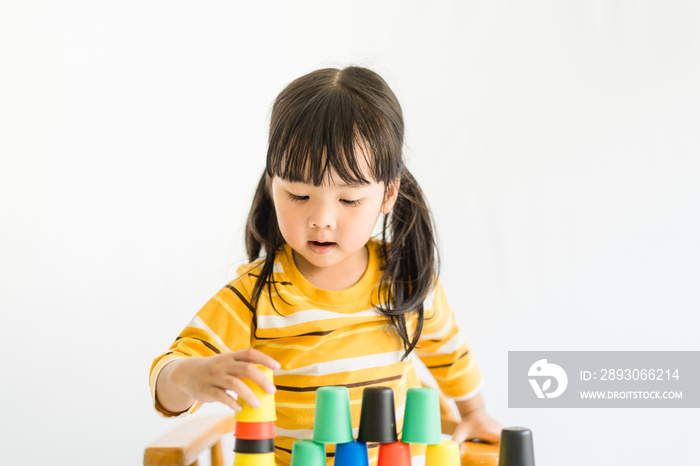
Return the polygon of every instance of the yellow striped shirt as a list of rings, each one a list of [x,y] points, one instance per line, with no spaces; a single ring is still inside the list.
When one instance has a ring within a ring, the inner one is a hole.
[[[363,389],[370,386],[388,386],[394,390],[398,429],[402,423],[407,388],[421,385],[411,360],[413,355],[401,361],[404,351],[402,342],[385,317],[375,310],[381,273],[380,243],[373,239],[368,243],[369,261],[367,269],[358,283],[346,290],[333,291],[316,288],[302,276],[295,265],[290,247],[286,245],[276,256],[273,275],[276,286],[269,297],[265,286],[257,307],[257,328],[253,335],[251,294],[262,264],[260,260],[239,268],[238,277],[228,284],[201,309],[178,337],[167,352],[154,360],[150,375],[151,391],[156,409],[165,416],[173,416],[155,403],[155,381],[164,365],[177,358],[213,355],[252,347],[271,356],[282,365],[275,373],[277,419],[276,460],[278,465],[289,465],[293,440],[313,437],[315,391],[318,387],[341,385],[349,388],[354,433],[357,434]],[[480,387],[481,375],[458,328],[439,281],[426,300],[424,328],[415,353],[429,369],[445,395],[457,399],[472,397]],[[370,464],[376,463],[377,447],[369,444]],[[334,449],[330,444],[327,448],[330,458]],[[415,327],[415,318],[411,318],[408,326]],[[187,413],[198,408],[196,403]]]

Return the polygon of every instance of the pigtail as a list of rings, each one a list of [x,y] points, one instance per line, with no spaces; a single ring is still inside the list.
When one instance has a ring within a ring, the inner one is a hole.
[[[247,220],[246,233],[245,237],[247,254],[250,262],[252,262],[259,258],[263,249],[268,255],[284,244],[284,240],[278,227],[275,208],[270,194],[269,177],[266,172],[264,172],[257,186],[250,212]]]
[[[391,214],[384,217],[383,255],[385,260],[385,268],[382,278],[382,301],[384,305],[378,307],[389,319],[403,341],[406,349],[403,358],[407,357],[416,346],[422,331],[424,319],[423,303],[429,293],[434,288],[439,268],[439,257],[433,221],[423,193],[415,179],[407,169],[403,167],[399,192]],[[410,312],[417,312],[417,324],[412,340],[409,336],[406,324],[406,315]],[[386,230],[390,230],[391,240],[386,239]]]
[[[253,316],[254,336],[257,326],[256,312],[258,301],[265,285],[267,285],[268,292],[271,296],[273,282],[272,278],[276,251],[284,245],[284,240],[279,229],[274,206],[269,187],[269,176],[264,172],[257,187],[247,222],[245,239],[247,252],[250,262],[257,260],[263,250],[266,255],[253,289],[251,299],[251,304]]]

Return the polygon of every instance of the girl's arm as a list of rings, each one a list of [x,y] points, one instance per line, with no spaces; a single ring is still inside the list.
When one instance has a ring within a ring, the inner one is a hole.
[[[481,393],[467,400],[456,402],[457,407],[463,420],[458,424],[453,434],[453,440],[459,444],[468,439],[478,438],[490,443],[499,443],[502,426],[496,421],[486,414],[484,407],[484,402]]]

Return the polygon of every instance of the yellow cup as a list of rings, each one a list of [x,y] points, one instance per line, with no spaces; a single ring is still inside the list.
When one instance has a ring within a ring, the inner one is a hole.
[[[425,466],[460,466],[459,448],[456,442],[449,440],[444,440],[440,443],[435,445],[427,445],[426,450],[426,455]]]
[[[276,417],[275,400],[274,395],[266,393],[259,385],[247,378],[241,378],[241,381],[245,383],[251,389],[261,402],[261,406],[255,410],[239,397],[238,401],[242,407],[242,411],[235,414],[235,420],[243,422],[267,422],[276,421]],[[263,371],[267,378],[273,381],[273,375],[272,370],[264,366],[256,364],[255,367]]]
[[[235,453],[233,466],[275,466],[275,454],[273,453],[255,454],[239,453]]]

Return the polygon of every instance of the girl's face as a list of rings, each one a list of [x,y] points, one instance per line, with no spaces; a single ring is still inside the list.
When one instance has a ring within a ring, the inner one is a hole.
[[[326,281],[338,279],[347,281],[349,277],[354,277],[351,283],[337,286],[344,288],[351,286],[363,275],[367,265],[367,254],[365,246],[372,234],[380,213],[389,213],[398,193],[398,184],[390,186],[385,199],[385,184],[375,182],[365,185],[347,185],[332,173],[329,180],[320,186],[304,183],[287,181],[276,176],[272,178],[271,190],[281,234],[294,251],[297,266],[304,276],[315,284],[313,278],[322,274]]]

